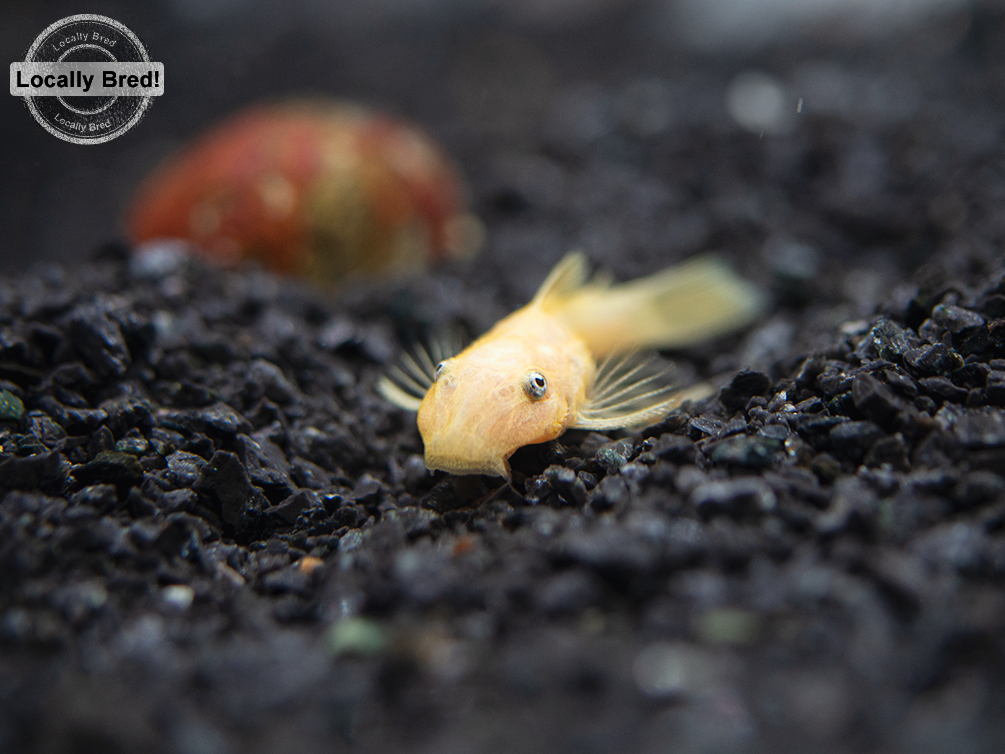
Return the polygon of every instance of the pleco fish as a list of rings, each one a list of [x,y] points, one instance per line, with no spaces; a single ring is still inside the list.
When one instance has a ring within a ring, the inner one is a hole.
[[[708,393],[704,388],[676,391],[666,372],[652,370],[652,358],[640,349],[682,347],[747,324],[763,310],[763,298],[756,286],[737,277],[727,266],[713,258],[699,258],[648,277],[617,285],[599,277],[587,283],[587,261],[580,252],[567,254],[545,280],[531,302],[498,322],[495,326],[455,356],[437,345],[431,354],[420,349],[379,381],[378,389],[385,398],[406,410],[417,411],[427,467],[457,474],[483,474],[510,477],[509,457],[521,446],[550,441],[570,428],[598,430],[645,426],[659,421],[684,400]]]

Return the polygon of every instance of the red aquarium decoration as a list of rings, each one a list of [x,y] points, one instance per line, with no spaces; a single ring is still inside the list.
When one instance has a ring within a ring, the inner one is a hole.
[[[443,151],[419,130],[387,116],[350,104],[308,101],[251,108],[219,124],[155,171],[141,187],[127,216],[128,235],[137,243],[157,238],[185,238],[208,256],[228,266],[251,259],[276,272],[303,276],[322,283],[335,283],[352,273],[396,273],[422,270],[427,263],[474,252],[480,241],[480,225],[466,209],[461,178]]]

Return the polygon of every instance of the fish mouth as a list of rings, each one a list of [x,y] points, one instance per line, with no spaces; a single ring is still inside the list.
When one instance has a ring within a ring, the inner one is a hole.
[[[425,464],[429,470],[439,470],[458,475],[481,474],[509,479],[511,474],[509,464],[506,458],[477,460],[446,456],[427,452],[425,456]]]

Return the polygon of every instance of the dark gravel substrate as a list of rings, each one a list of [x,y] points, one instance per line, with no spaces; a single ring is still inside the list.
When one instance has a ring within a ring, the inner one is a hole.
[[[980,10],[953,48],[935,53],[919,42],[833,54],[825,67],[811,50],[766,52],[758,65],[797,82],[800,70],[838,77],[852,94],[843,113],[808,111],[787,136],[742,134],[720,107],[736,63],[706,60],[667,69],[640,50],[630,70],[583,71],[601,97],[643,73],[660,74],[690,105],[668,131],[645,137],[627,116],[596,134],[562,129],[578,120],[555,103],[552,119],[529,144],[464,130],[455,146],[490,234],[484,254],[409,283],[360,285],[335,300],[253,270],[225,274],[171,253],[131,262],[126,249],[109,246],[87,265],[43,268],[0,284],[0,658],[0,751],[201,754],[358,751],[481,752],[996,752],[1005,750],[1005,423],[1005,207],[1003,18]],[[373,382],[408,340],[455,322],[475,333],[529,297],[551,265],[576,242],[622,278],[653,271],[696,250],[717,249],[776,295],[777,309],[745,334],[675,355],[683,375],[702,376],[723,387],[717,398],[627,438],[580,433],[517,454],[515,484],[426,473],[414,420],[375,396]],[[608,35],[639,33],[631,18]]]

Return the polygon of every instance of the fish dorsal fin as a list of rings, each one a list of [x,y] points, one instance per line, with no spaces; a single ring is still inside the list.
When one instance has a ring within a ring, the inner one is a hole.
[[[672,367],[661,365],[651,352],[634,351],[606,357],[599,362],[595,379],[578,414],[574,429],[605,430],[646,426],[660,421],[684,401],[705,398],[713,392],[709,386],[702,383],[683,390],[675,389]]]
[[[574,251],[566,254],[552,270],[542,284],[532,300],[531,304],[547,307],[563,300],[575,291],[583,287],[587,278],[587,261],[585,256],[582,252]]]
[[[459,329],[452,328],[429,339],[428,347],[418,342],[401,354],[398,364],[393,366],[376,382],[376,389],[381,396],[403,409],[410,411],[417,411],[422,401],[435,379],[437,364],[454,356],[463,350],[465,339]]]

